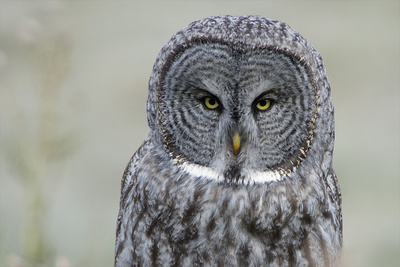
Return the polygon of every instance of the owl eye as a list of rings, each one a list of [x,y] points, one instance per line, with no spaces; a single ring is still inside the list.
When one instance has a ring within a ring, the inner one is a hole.
[[[256,105],[256,108],[261,111],[265,111],[266,110],[271,106],[271,102],[273,102],[269,99],[263,99],[259,101],[258,101]]]
[[[206,108],[207,108],[211,110],[212,110],[216,109],[219,105],[219,103],[215,98],[211,97],[204,97],[203,102]]]

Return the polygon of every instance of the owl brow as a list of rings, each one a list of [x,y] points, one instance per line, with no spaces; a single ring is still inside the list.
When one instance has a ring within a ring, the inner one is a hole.
[[[217,96],[213,94],[206,90],[198,88],[195,88],[195,95],[198,96],[199,99],[201,99],[207,96],[211,97],[215,99],[220,103],[221,103],[221,102]]]
[[[257,96],[253,102],[256,103],[264,98],[268,98],[274,101],[276,101],[279,96],[278,92],[277,94],[277,89],[269,89],[261,93],[258,97]]]

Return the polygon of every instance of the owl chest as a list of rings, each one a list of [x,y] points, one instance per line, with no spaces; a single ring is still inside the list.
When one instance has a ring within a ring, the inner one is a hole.
[[[253,196],[245,191],[234,192],[230,190],[224,191],[217,191],[203,188],[199,191],[194,191],[189,194],[180,192],[161,192],[155,200],[146,199],[146,203],[138,204],[147,212],[143,215],[137,217],[141,219],[140,225],[142,229],[137,229],[143,234],[144,239],[149,237],[179,248],[190,248],[195,251],[219,251],[224,255],[231,249],[236,252],[249,246],[254,253],[258,250],[263,252],[286,249],[290,246],[299,247],[304,241],[307,228],[311,223],[309,218],[299,212],[298,208],[285,197],[275,197]]]

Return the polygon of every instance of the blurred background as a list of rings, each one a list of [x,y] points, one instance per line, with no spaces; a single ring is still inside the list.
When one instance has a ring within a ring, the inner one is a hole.
[[[399,143],[400,113],[400,56],[399,1],[101,1],[8,1],[0,0],[0,117],[1,121],[0,174],[0,266],[112,266],[113,262],[116,218],[118,213],[121,176],[129,159],[148,134],[145,108],[148,81],[154,61],[160,49],[174,33],[193,21],[207,16],[225,14],[237,15],[256,14],[286,22],[310,41],[323,57],[333,92],[336,121],[336,141],[334,157],[334,166],[340,182],[343,198],[344,242],[344,266],[400,266],[400,197],[400,147]]]

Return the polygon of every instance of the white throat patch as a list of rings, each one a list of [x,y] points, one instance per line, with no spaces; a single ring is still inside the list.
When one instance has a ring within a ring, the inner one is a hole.
[[[202,166],[197,164],[185,162],[177,165],[185,172],[193,176],[205,178],[219,182],[224,182],[225,180],[224,174],[210,167]],[[272,182],[281,181],[284,176],[277,171],[264,171],[266,172],[258,171],[246,170],[243,174],[244,179],[237,182],[244,184],[256,184]]]

